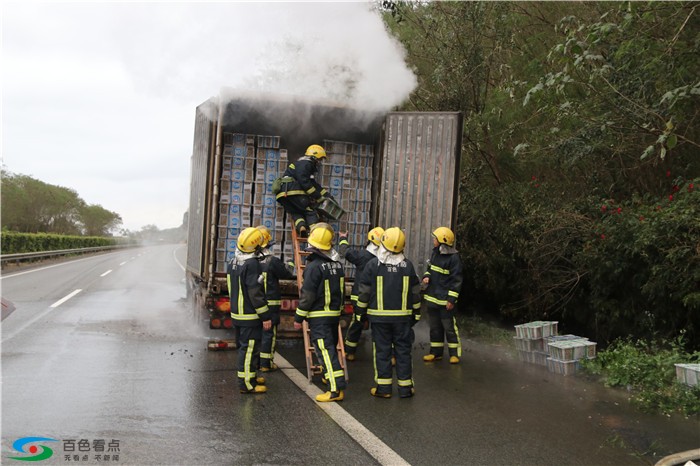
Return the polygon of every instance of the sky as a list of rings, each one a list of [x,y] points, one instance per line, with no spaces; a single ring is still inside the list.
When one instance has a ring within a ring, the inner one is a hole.
[[[372,3],[295,2],[46,2],[3,0],[2,5],[2,169],[74,190],[88,204],[96,204],[121,216],[125,230],[138,231],[148,224],[163,229],[181,226],[189,201],[190,157],[192,153],[195,107],[226,88],[336,100],[345,94],[344,104],[375,110],[388,110],[402,103],[416,86],[416,77],[405,63],[405,52],[385,28]],[[349,77],[357,82],[349,96],[344,86]]]

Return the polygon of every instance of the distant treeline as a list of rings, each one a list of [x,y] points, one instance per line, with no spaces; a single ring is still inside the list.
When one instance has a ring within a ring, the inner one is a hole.
[[[95,204],[88,204],[72,189],[46,183],[26,175],[16,174],[3,170],[1,174],[2,178],[2,195],[1,202],[3,230],[32,233],[51,233],[63,235],[110,236],[119,229],[122,223],[120,215]]]

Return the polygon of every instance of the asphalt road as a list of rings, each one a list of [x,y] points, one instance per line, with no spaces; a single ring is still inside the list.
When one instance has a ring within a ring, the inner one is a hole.
[[[364,334],[358,361],[349,364],[350,382],[345,402],[321,406],[311,399],[320,389],[306,381],[301,341],[287,340],[280,343],[279,371],[267,375],[267,395],[239,395],[235,378],[235,351],[207,352],[206,341],[218,332],[197,329],[184,296],[184,246],[166,245],[100,255],[2,275],[2,295],[17,307],[2,322],[2,464],[19,463],[9,458],[34,456],[51,447],[53,454],[41,464],[100,463],[184,465],[205,464],[406,464],[423,465],[502,464],[539,465],[652,464],[663,455],[700,447],[699,421],[641,414],[628,404],[625,394],[576,377],[566,377],[548,373],[546,369],[521,363],[499,350],[464,340],[464,361],[456,367],[447,363],[425,364],[419,359],[427,349],[427,325],[418,323],[414,362],[417,396],[411,399],[378,399],[369,395],[373,377],[368,331]],[[13,448],[13,443],[29,436],[46,439]]]

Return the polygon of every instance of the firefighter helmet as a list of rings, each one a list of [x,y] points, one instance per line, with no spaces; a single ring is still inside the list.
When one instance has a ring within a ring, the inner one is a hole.
[[[270,243],[272,238],[271,235],[270,230],[266,227],[262,225],[261,225],[257,227],[256,228],[262,233],[263,239],[261,246],[262,248],[267,247]]]
[[[252,253],[256,251],[256,249],[262,246],[264,239],[262,232],[258,229],[254,227],[245,228],[239,235],[237,242],[237,246],[239,250],[245,253]]]
[[[307,149],[305,155],[313,157],[317,159],[321,159],[326,157],[327,155],[325,150],[322,146],[318,145],[310,145]]]
[[[453,246],[455,241],[455,236],[452,230],[446,227],[439,227],[434,230],[432,234],[437,240],[441,244],[445,244],[449,246]]]
[[[332,241],[334,236],[334,232],[331,226],[326,223],[316,223],[311,229],[308,239],[308,243],[315,248],[325,251],[329,251],[332,246]]]
[[[382,227],[376,227],[374,228],[368,232],[368,236],[367,237],[369,241],[378,246],[380,244],[382,236],[383,235],[385,231]]]
[[[405,246],[405,234],[399,227],[393,227],[386,230],[382,236],[381,240],[381,244],[388,250],[394,253],[398,253],[402,252]]]

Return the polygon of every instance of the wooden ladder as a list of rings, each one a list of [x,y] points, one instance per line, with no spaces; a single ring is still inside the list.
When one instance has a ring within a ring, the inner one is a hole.
[[[322,375],[322,366],[317,360],[316,354],[311,340],[310,331],[308,320],[304,320],[302,326],[307,373],[307,379],[311,383],[314,375]],[[301,246],[307,244],[307,238],[299,237],[297,234],[296,229],[292,227],[292,234],[294,257],[294,261],[300,298],[303,281],[303,274],[305,267],[306,257],[311,254]],[[338,336],[337,353],[341,366],[344,371],[346,382],[349,378],[346,361],[346,356],[342,332],[340,325],[338,325]]]

